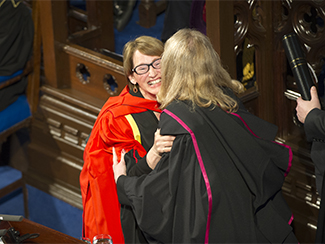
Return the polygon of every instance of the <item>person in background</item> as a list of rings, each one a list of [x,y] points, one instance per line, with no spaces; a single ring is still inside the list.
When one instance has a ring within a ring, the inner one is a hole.
[[[325,210],[324,189],[325,157],[325,111],[321,109],[321,104],[318,96],[316,87],[312,86],[310,90],[311,100],[309,101],[303,100],[300,96],[297,100],[296,113],[297,111],[297,117],[300,122],[303,123],[307,141],[312,142],[311,153],[311,159],[315,166],[316,185],[318,192],[321,197],[321,205],[318,218],[317,229],[316,234],[315,243],[325,243]]]
[[[147,36],[142,36],[125,44],[123,54],[124,61],[123,63],[125,74],[129,82],[119,96],[109,98],[102,108],[95,123],[84,151],[84,165],[80,175],[80,182],[83,204],[83,236],[91,239],[98,234],[107,234],[111,235],[113,243],[147,243],[137,225],[131,209],[127,206],[121,208],[117,197],[112,168],[112,147],[128,152],[128,175],[140,175],[150,173],[160,158],[165,146],[171,146],[174,137],[161,137],[157,131],[155,135],[161,110],[157,101],[156,97],[161,85],[160,69],[161,65],[161,56],[163,52],[163,44],[160,40]]]
[[[120,203],[131,205],[139,226],[150,243],[298,243],[291,226],[293,218],[292,213],[282,195],[282,185],[291,165],[292,153],[290,147],[273,141],[277,130],[275,126],[247,112],[240,103],[235,95],[244,90],[241,83],[232,79],[222,65],[219,57],[208,38],[201,32],[189,29],[182,29],[167,40],[162,58],[161,88],[157,96],[163,110],[159,122],[160,134],[176,136],[171,149],[167,147],[159,162],[150,174],[137,177],[126,176],[124,153],[119,157],[119,148],[114,155],[113,169]]]
[[[26,97],[27,93],[28,78],[27,76],[32,70],[32,62],[34,31],[34,25],[31,10],[23,1],[11,0],[2,0],[0,3],[0,90],[0,131],[1,133],[13,125],[19,122],[23,119],[31,116],[30,106]],[[5,165],[9,163],[22,171],[26,168],[27,164],[26,155],[26,146],[30,139],[28,132],[25,128],[22,128],[4,142],[0,142],[0,165]],[[22,154],[13,152],[10,148],[14,148],[19,142]]]
[[[161,36],[161,41],[165,42],[174,34],[179,30],[185,28],[189,28],[196,29],[206,35],[206,0],[173,0],[171,1],[167,1],[167,5],[165,13],[164,24]]]
[[[13,78],[22,74],[27,62],[32,58],[34,31],[34,25],[30,9],[25,5],[23,1],[7,0],[3,1],[0,1],[0,56],[0,88],[7,79]],[[20,95],[25,94],[28,82],[27,77],[22,77],[21,79],[1,89],[0,90],[0,111],[2,111],[17,100]]]
[[[172,35],[176,33],[179,29],[188,28],[190,27],[190,17],[192,0],[174,0],[170,1],[167,1],[167,5],[165,13],[163,31],[162,29],[161,40],[165,43]]]

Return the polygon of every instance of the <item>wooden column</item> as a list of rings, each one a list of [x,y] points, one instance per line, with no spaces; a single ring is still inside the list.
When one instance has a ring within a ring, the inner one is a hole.
[[[68,67],[67,58],[62,49],[62,44],[66,43],[68,37],[67,18],[67,2],[65,1],[37,0],[41,9],[40,13],[41,23],[43,50],[44,70],[46,79],[49,84],[54,87],[58,88],[65,87],[69,86],[66,81],[66,74],[65,70]]]
[[[207,0],[206,3],[207,35],[210,39],[215,49],[218,53],[223,63],[233,78],[237,77],[236,76],[236,69],[234,47],[234,38],[233,1],[213,0]]]

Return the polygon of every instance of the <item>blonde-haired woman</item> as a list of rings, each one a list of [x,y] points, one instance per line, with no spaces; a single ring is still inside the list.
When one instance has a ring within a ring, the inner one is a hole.
[[[123,154],[119,164],[115,154],[113,167],[120,202],[132,206],[139,225],[150,242],[165,243],[298,243],[291,226],[292,214],[283,198],[281,190],[284,178],[289,170],[292,156],[290,148],[271,141],[277,132],[274,126],[246,112],[232,91],[237,92],[241,90],[239,83],[232,80],[222,66],[219,58],[206,36],[197,31],[186,29],[179,31],[166,42],[162,62],[162,84],[158,99],[164,109],[159,123],[162,135],[175,135],[176,137],[170,152],[164,154],[153,171],[149,175],[133,178],[125,176]]]
[[[214,50],[208,38],[204,38],[200,32],[184,29],[173,36],[171,40],[166,43],[166,47],[163,57],[163,69],[162,76],[163,82],[159,93],[158,98],[161,103],[161,107],[164,108],[174,100],[190,100],[193,106],[197,105],[201,107],[208,107],[211,105],[215,106],[219,105],[223,110],[234,111],[237,109],[237,102],[232,98],[223,92],[224,88],[231,88],[235,93],[239,93],[243,91],[243,87],[241,83],[232,80],[229,74],[222,66],[219,56]]]

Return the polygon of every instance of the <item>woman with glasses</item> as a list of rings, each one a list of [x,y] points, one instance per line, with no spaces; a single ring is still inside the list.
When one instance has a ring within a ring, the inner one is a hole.
[[[132,206],[137,221],[150,243],[298,243],[291,226],[293,218],[292,213],[285,201],[281,190],[284,180],[290,169],[292,154],[288,146],[274,142],[277,130],[275,126],[249,113],[244,109],[235,95],[243,90],[243,84],[233,80],[222,66],[220,59],[206,35],[197,31],[183,28],[167,40],[161,62],[162,68],[161,72],[162,80],[161,88],[157,96],[163,110],[159,123],[161,135],[176,135],[171,151],[164,154],[151,173],[137,177],[127,177],[125,171],[123,152],[119,164],[115,154],[113,168],[120,202]]]
[[[157,128],[160,112],[159,105],[155,98],[161,86],[161,56],[163,52],[163,44],[160,40],[147,36],[142,36],[125,44],[123,55],[124,61],[123,63],[125,74],[129,82],[119,96],[109,98],[101,110],[95,123],[84,151],[84,165],[80,177],[80,182],[83,204],[83,236],[91,239],[98,234],[107,234],[111,235],[113,243],[147,243],[136,223],[131,208],[127,206],[120,206],[118,201],[112,168],[112,147],[128,152],[126,158],[129,176],[149,174],[155,166],[164,151],[168,151],[165,147],[170,148],[174,138],[171,136],[161,137]]]

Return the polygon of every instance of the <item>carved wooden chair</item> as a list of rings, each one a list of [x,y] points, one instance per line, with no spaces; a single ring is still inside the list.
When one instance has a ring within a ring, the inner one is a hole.
[[[0,124],[0,153],[9,153],[4,151],[1,151],[2,145],[9,137],[19,130],[25,127],[30,127],[32,119],[32,115],[30,107],[27,98],[25,94],[19,96],[15,102],[11,104],[5,109],[0,112],[1,123]],[[21,188],[23,192],[25,217],[29,218],[28,203],[28,195],[26,185],[22,173],[18,170],[10,166],[6,165],[0,165],[0,199]],[[16,82],[19,82],[23,77],[28,75],[32,70],[31,59],[25,66],[24,70],[17,71],[15,74],[9,77],[0,76],[0,90]]]
[[[0,199],[1,199],[7,196],[11,193],[13,193],[20,188],[22,188],[24,201],[24,206],[25,218],[29,218],[28,201],[28,194],[26,185],[21,172],[9,166],[0,166],[0,179],[1,177],[0,186]],[[8,184],[6,183],[11,182]],[[0,212],[1,214],[1,209]]]
[[[0,145],[7,140],[8,136],[12,135],[15,132],[24,127],[28,127],[31,122],[31,110],[28,103],[27,96],[24,94],[20,95],[16,101],[0,112],[1,121],[0,126]],[[26,65],[24,69],[19,71],[8,77],[0,76],[0,90],[16,82],[19,82],[23,77],[28,75],[32,70],[32,59]]]
[[[25,127],[27,128],[31,125],[32,119],[32,115],[30,107],[27,98],[28,97],[24,94],[20,95],[16,101],[0,112],[1,123],[0,124],[0,153],[8,153],[1,150],[2,145],[9,137],[19,130]],[[0,199],[21,188],[23,192],[25,217],[29,219],[28,202],[28,194],[24,178],[23,177],[22,172],[8,165],[0,165]],[[24,69],[18,71],[9,77],[0,76],[0,90],[16,82],[19,82],[23,77],[27,76],[31,73],[32,69],[32,60],[27,62],[27,63]]]

